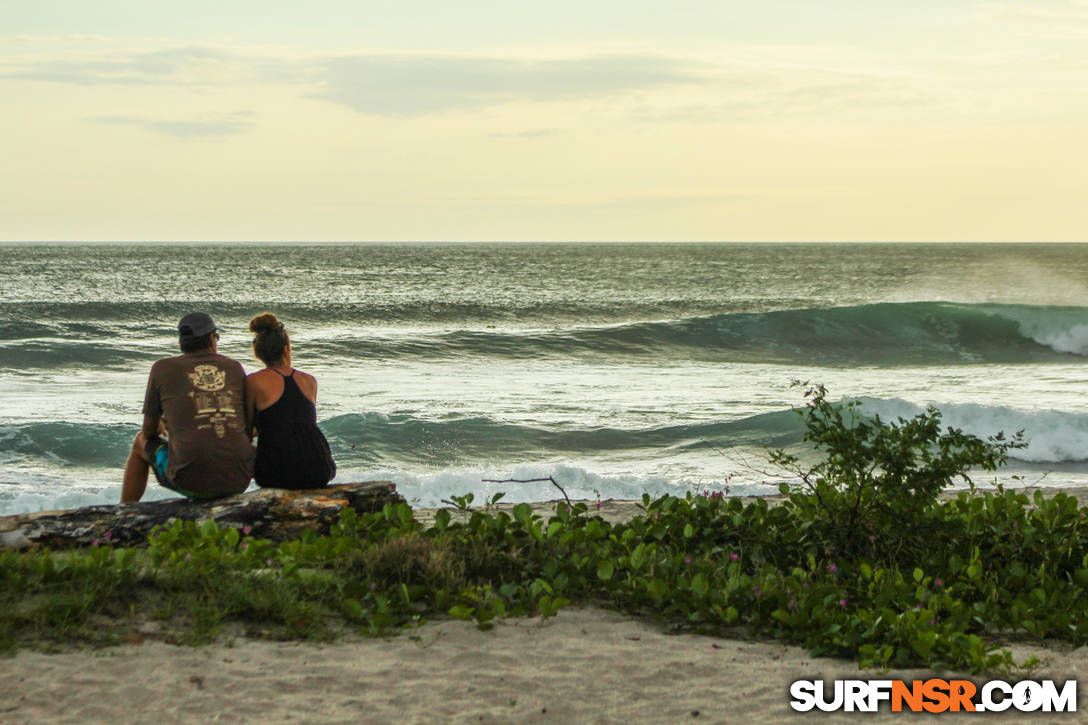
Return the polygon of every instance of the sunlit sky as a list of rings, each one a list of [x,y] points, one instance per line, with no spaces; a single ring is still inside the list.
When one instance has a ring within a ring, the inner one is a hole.
[[[395,0],[235,0],[0,0],[0,240],[247,240],[322,241],[475,240],[1088,241],[1088,0],[1020,2],[948,0],[746,0],[646,2],[642,0]]]

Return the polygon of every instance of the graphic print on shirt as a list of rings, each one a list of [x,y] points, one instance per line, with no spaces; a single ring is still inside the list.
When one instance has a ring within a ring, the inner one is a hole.
[[[197,429],[213,429],[218,437],[222,439],[226,433],[227,426],[238,416],[230,392],[225,391],[227,373],[213,365],[197,365],[188,376],[195,390],[189,393],[195,404],[195,419]]]

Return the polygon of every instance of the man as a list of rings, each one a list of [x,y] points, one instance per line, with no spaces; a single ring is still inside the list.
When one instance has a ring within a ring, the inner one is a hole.
[[[255,452],[247,432],[244,395],[245,372],[238,362],[217,353],[219,330],[210,316],[199,311],[183,316],[178,326],[181,355],[159,360],[152,366],[145,395],[142,429],[135,439],[125,468],[121,502],[139,501],[146,489],[150,469],[162,486],[191,498],[210,499],[240,493],[246,489],[252,474]],[[168,438],[160,437],[164,429]]]

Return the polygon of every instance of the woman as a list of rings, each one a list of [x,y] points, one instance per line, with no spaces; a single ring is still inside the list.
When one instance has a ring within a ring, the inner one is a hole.
[[[254,354],[266,365],[264,369],[248,375],[245,382],[248,420],[253,421],[258,442],[254,478],[259,487],[290,489],[308,489],[325,487],[334,476],[336,470],[327,441],[316,424],[316,406],[317,383],[314,376],[292,369],[290,341],[283,324],[270,312],[252,318],[249,329],[255,334],[253,344]]]

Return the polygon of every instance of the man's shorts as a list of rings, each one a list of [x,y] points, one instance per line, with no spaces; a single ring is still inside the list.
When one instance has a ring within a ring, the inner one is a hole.
[[[173,483],[168,476],[169,450],[167,441],[161,437],[156,435],[149,438],[145,444],[145,453],[158,482],[163,487],[176,492],[186,497],[194,499],[201,499],[214,498],[209,496],[184,490]]]

